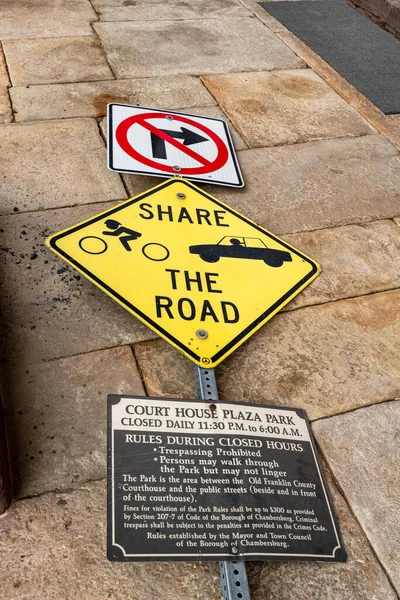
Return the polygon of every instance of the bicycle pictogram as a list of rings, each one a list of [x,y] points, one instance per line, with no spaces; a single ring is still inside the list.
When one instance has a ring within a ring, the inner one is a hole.
[[[131,253],[132,249],[130,243],[138,239],[142,234],[123,225],[119,222],[113,219],[108,219],[103,223],[107,229],[101,233],[104,235],[118,238],[125,250]],[[95,255],[104,254],[108,249],[108,244],[103,238],[96,236],[85,236],[79,240],[78,245],[85,253]],[[166,260],[170,255],[168,248],[162,244],[155,242],[148,242],[141,249],[142,253],[147,259],[158,262]]]

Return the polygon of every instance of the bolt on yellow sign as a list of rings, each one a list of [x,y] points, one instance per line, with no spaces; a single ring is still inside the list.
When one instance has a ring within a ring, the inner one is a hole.
[[[316,277],[321,269],[316,262],[191,183],[180,179],[172,179],[72,227],[51,236],[46,243],[50,248],[133,314],[200,366],[213,368],[237,348]]]

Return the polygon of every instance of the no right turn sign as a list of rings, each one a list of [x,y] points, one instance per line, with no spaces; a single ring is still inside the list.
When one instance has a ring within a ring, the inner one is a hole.
[[[165,177],[176,175],[186,179],[242,188],[244,184],[227,124],[219,119],[160,110],[119,104],[109,104],[108,109],[108,165],[111,170],[119,172],[134,173]]]

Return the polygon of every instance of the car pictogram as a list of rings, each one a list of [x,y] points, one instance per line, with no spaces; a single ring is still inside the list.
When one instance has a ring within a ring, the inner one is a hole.
[[[284,262],[291,262],[292,258],[290,252],[268,248],[260,238],[224,236],[217,244],[205,244],[192,246],[188,247],[191,254],[198,254],[202,260],[212,263],[218,262],[221,257],[226,257],[242,259],[249,259],[262,260],[269,266],[274,267],[278,267],[282,266]]]

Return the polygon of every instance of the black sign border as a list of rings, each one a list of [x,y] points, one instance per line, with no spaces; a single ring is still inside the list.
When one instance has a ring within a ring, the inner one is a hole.
[[[230,156],[233,161],[235,170],[238,180],[238,184],[232,184],[221,181],[217,181],[204,178],[197,178],[186,177],[189,181],[220,185],[236,188],[243,188],[245,184],[240,170],[236,153],[234,148],[229,129],[225,121],[221,119],[199,115],[158,109],[141,106],[129,105],[118,103],[108,103],[107,122],[107,134],[108,168],[114,172],[130,174],[137,174],[147,176],[151,176],[163,178],[169,178],[174,175],[169,173],[141,171],[139,170],[134,171],[115,168],[113,162],[113,144],[114,142],[112,129],[113,119],[113,106],[120,106],[147,110],[153,112],[167,113],[196,118],[200,118],[208,120],[222,122],[228,144]]]
[[[50,247],[76,268],[90,279],[96,282],[98,286],[104,290],[112,297],[116,298],[118,302],[140,318],[144,322],[176,346],[198,364],[201,364],[201,357],[145,314],[77,261],[56,245],[59,240],[117,212],[150,196],[157,192],[178,182],[192,189],[228,212],[234,215],[283,246],[312,266],[309,273],[232,340],[212,356],[209,363],[201,366],[210,367],[233,347],[237,344],[309,280],[313,277],[318,270],[317,264],[299,251],[286,243],[227,205],[214,198],[190,182],[182,179],[172,179],[155,188],[149,190],[73,227],[51,237],[49,242]]]
[[[123,554],[118,547],[112,544],[113,505],[112,498],[112,436],[113,432],[112,425],[112,407],[118,404],[123,399],[133,399],[156,401],[194,402],[204,406],[206,401],[197,399],[185,398],[142,396],[123,394],[107,394],[107,561],[112,562],[206,562],[243,560],[248,562],[253,561],[280,561],[335,562],[347,562],[347,556],[331,496],[324,474],[308,417],[304,409],[276,406],[267,404],[213,400],[213,404],[226,404],[239,406],[247,405],[258,408],[290,411],[294,412],[305,421],[315,461],[335,531],[340,544],[337,548],[333,557],[323,556],[319,557],[307,556],[290,556],[283,554],[258,554],[252,553],[250,557],[244,553],[232,556],[220,554],[211,556],[202,554],[186,556],[181,556],[160,555],[156,557],[143,556],[139,554],[132,558]],[[120,556],[116,559],[114,554],[117,547]]]

